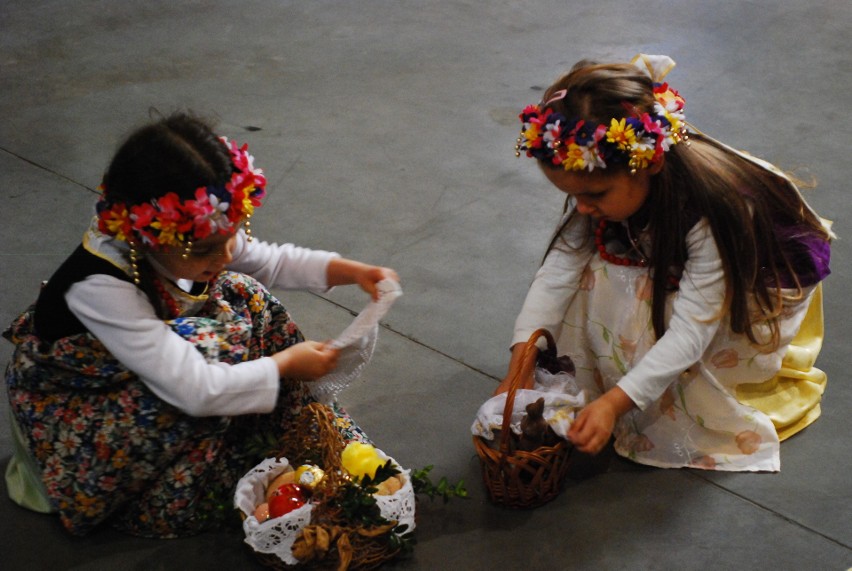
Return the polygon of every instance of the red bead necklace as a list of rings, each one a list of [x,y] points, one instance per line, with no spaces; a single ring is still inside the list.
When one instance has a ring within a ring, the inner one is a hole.
[[[595,244],[601,258],[615,265],[645,267],[648,265],[648,261],[634,243],[634,248],[642,257],[638,259],[618,256],[607,251],[606,246],[603,241],[603,235],[608,222],[604,219],[601,219],[598,226],[595,230]]]
[[[171,294],[167,290],[159,278],[155,276],[153,280],[154,286],[164,303],[169,313],[168,318],[177,318],[180,314],[180,309],[177,302]]]
[[[634,250],[641,256],[639,260],[620,256],[607,252],[606,247],[603,241],[603,235],[607,225],[606,219],[601,219],[598,226],[595,230],[595,244],[598,252],[601,258],[606,261],[616,265],[640,267],[648,267],[648,261],[644,256],[635,242],[631,241]],[[679,285],[679,278],[672,275],[668,275],[667,280],[672,287],[677,289]]]

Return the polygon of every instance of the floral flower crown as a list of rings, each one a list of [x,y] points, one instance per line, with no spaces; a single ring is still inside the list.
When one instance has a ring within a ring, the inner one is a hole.
[[[684,99],[666,83],[653,83],[654,113],[640,113],[629,105],[625,105],[634,115],[619,119],[613,118],[609,124],[594,125],[582,119],[569,119],[549,108],[548,104],[566,97],[566,90],[557,91],[545,104],[527,106],[519,116],[523,126],[515,148],[517,157],[525,150],[527,156],[561,166],[567,171],[603,169],[610,165],[626,164],[632,173],[660,161],[664,153],[674,145],[687,138],[687,130],[683,111]]]
[[[201,240],[217,233],[226,234],[232,232],[241,221],[250,217],[265,195],[266,180],[261,169],[254,169],[253,158],[248,152],[246,143],[241,147],[222,136],[221,141],[226,145],[231,155],[234,171],[229,181],[222,187],[207,186],[196,188],[193,199],[182,201],[174,191],[145,203],[129,206],[122,202],[114,202],[109,199],[108,189],[101,187],[102,194],[97,206],[98,228],[102,233],[132,244],[142,244],[152,248],[160,248],[172,246],[190,248],[193,241]]]

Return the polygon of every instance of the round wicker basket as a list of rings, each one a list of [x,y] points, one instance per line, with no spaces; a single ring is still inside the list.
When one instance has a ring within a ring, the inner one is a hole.
[[[362,570],[374,569],[397,556],[400,552],[399,543],[390,540],[397,522],[390,522],[384,525],[366,526],[347,520],[338,500],[340,491],[350,478],[341,465],[341,453],[344,447],[344,441],[334,422],[334,414],[328,406],[318,403],[313,403],[303,408],[293,429],[283,441],[279,457],[286,457],[292,465],[313,464],[323,469],[325,475],[312,492],[314,507],[309,525],[303,529],[293,548],[294,555],[301,539],[304,543],[306,536],[323,536],[329,547],[322,550],[307,550],[313,553],[297,565],[287,564],[274,554],[254,552],[260,562],[269,567],[282,570],[315,569]]]
[[[509,508],[522,509],[535,508],[554,499],[559,494],[570,467],[570,458],[574,447],[561,438],[555,446],[541,446],[531,451],[518,450],[511,446],[512,433],[510,426],[516,391],[523,388],[531,388],[539,350],[536,344],[540,338],[545,337],[550,352],[555,352],[555,342],[548,330],[540,329],[535,331],[526,344],[522,358],[514,369],[509,372],[511,383],[507,396],[499,438],[499,447],[494,447],[494,443],[478,435],[473,437],[473,442],[481,464],[483,481],[492,502]]]

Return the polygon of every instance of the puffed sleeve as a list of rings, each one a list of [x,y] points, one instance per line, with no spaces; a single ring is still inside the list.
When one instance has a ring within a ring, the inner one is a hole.
[[[722,263],[715,240],[706,219],[702,219],[691,229],[686,238],[688,258],[672,308],[672,315],[665,333],[634,367],[617,383],[640,409],[644,409],[661,396],[678,375],[700,360],[719,328],[726,288]]]
[[[582,248],[588,223],[583,217],[574,216],[554,242],[553,248],[548,252],[542,265],[535,275],[515,324],[512,345],[527,341],[536,329],[545,328],[558,339],[565,312],[577,292],[582,274],[591,257],[592,253],[589,248]],[[571,212],[564,216],[559,227],[563,227]]]
[[[241,229],[236,235],[237,239],[232,253],[233,259],[228,268],[232,270],[250,275],[268,287],[274,287],[282,289],[305,289],[321,292],[328,291],[327,276],[328,263],[333,259],[340,257],[338,253],[319,250],[315,250],[288,243],[283,244],[269,243],[255,239],[249,242]]]
[[[271,412],[276,402],[279,389],[279,378],[276,363],[267,357],[231,365],[224,363],[208,363],[194,345],[177,334],[157,316],[144,294],[131,283],[106,275],[93,275],[73,285],[66,294],[69,309],[120,363],[132,371],[161,399],[192,416],[234,415]]]

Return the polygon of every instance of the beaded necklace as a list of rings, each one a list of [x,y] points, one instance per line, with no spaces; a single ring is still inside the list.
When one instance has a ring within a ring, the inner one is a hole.
[[[159,278],[155,276],[153,279],[154,286],[168,310],[168,318],[173,319],[180,315],[180,309],[177,302],[171,294],[167,290]]]
[[[608,252],[603,240],[603,236],[608,223],[605,219],[601,219],[595,231],[595,246],[601,258],[615,265],[643,267],[647,267],[648,261],[632,236],[629,237],[632,249],[639,255],[639,259],[635,259],[624,256],[624,257]]]
[[[608,224],[605,219],[601,219],[594,233],[594,240],[596,248],[601,258],[606,261],[615,265],[639,267],[648,267],[649,261],[642,251],[637,242],[630,233],[629,226],[627,228],[628,238],[631,244],[631,249],[635,251],[639,257],[638,259],[631,258],[626,256],[618,256],[607,251],[603,236]],[[679,278],[672,275],[668,275],[667,280],[670,286],[677,289],[679,285]]]

